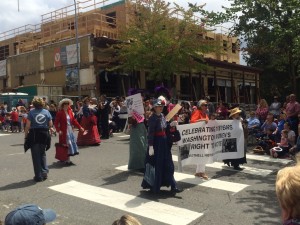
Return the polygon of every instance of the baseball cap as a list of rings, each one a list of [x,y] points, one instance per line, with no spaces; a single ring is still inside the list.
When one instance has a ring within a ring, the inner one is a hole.
[[[41,225],[54,221],[56,218],[56,213],[51,209],[42,209],[38,206],[33,204],[26,204],[18,207],[9,213],[7,215],[5,219],[5,225]]]

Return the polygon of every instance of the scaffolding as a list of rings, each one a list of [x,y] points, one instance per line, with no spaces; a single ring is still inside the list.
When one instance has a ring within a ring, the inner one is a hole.
[[[29,24],[7,31],[0,33],[0,61],[11,55],[37,50],[39,46],[40,46],[76,37],[75,36],[75,5],[73,4],[42,15],[41,18],[41,23],[33,25]],[[78,30],[78,35],[81,36],[88,34],[92,34],[98,37],[105,36],[112,39],[117,39],[119,34],[118,27],[118,21],[116,17],[106,15],[101,8],[103,7],[108,0],[85,0],[87,1],[77,2]]]

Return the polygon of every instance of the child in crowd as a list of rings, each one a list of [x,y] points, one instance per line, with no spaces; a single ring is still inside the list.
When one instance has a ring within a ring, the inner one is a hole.
[[[270,155],[275,158],[280,157],[282,157],[287,154],[289,149],[288,138],[288,130],[282,130],[281,135],[281,139],[280,143],[277,143],[278,147],[273,147],[270,151]]]
[[[272,128],[268,128],[267,130],[266,128],[266,134],[265,134],[260,138],[258,140],[258,146],[259,146],[264,150],[266,154],[270,154],[270,152],[269,150],[276,145],[275,139],[275,135],[273,134],[274,130]]]

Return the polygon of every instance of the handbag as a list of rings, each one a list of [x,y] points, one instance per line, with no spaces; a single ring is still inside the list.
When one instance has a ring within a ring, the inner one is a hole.
[[[68,147],[59,143],[57,143],[55,144],[56,150],[55,158],[61,161],[65,161],[68,160]]]
[[[144,179],[150,186],[153,186],[155,181],[155,167],[154,167],[149,163],[147,163],[146,166],[145,170]]]
[[[172,128],[170,130],[170,137],[171,135],[172,142],[177,142],[181,140],[180,132],[176,129],[176,127]]]

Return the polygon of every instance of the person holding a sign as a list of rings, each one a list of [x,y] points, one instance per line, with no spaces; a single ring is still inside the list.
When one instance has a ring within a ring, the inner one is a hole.
[[[147,150],[148,143],[147,138],[147,131],[144,122],[144,116],[139,114],[134,109],[132,113],[132,114],[128,119],[128,124],[130,124],[130,135],[129,154],[129,158],[128,169],[131,170],[139,170],[144,171],[145,165],[145,158]]]
[[[207,123],[209,119],[208,112],[208,105],[206,101],[207,100],[200,100],[197,105],[197,110],[193,111],[192,115],[191,116],[190,123],[194,123],[202,121],[204,121]],[[197,164],[195,176],[198,177],[205,179],[208,179],[208,177],[205,172],[205,164]]]
[[[162,100],[158,99],[153,102],[153,106],[154,112],[150,117],[148,123],[148,151],[146,155],[145,166],[146,168],[143,181],[141,186],[145,189],[150,189],[154,193],[159,193],[161,186],[171,186],[171,191],[174,193],[178,193],[183,190],[177,188],[176,182],[174,178],[174,164],[172,158],[171,150],[169,144],[169,140],[167,135],[167,131],[170,127],[167,122],[162,112],[164,105]]]
[[[247,163],[246,158],[246,144],[244,147],[244,157],[235,159],[228,159],[224,160],[224,163],[230,167],[231,166],[233,166],[235,170],[242,170],[242,168],[240,168],[240,164],[242,164]],[[228,116],[234,120],[238,120],[242,122],[243,122],[243,120],[240,116],[240,114],[242,111],[237,107],[230,110],[230,115]],[[246,123],[242,123],[243,127],[244,130],[247,129],[247,125],[248,126]],[[244,135],[247,133],[244,131]]]

